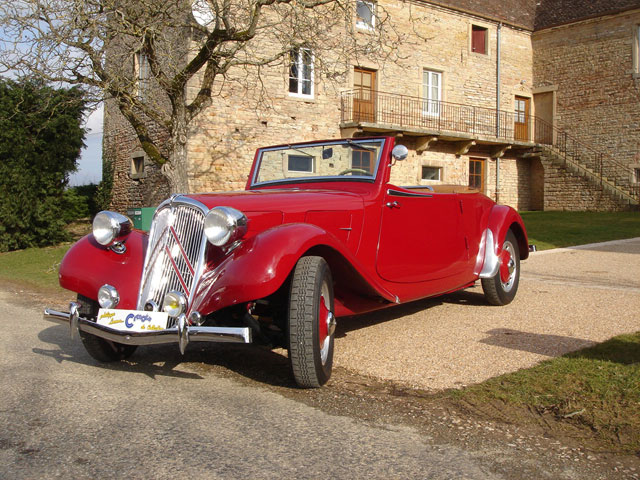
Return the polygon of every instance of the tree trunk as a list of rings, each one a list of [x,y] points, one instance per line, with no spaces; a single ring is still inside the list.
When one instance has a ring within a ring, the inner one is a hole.
[[[187,158],[187,131],[186,122],[184,119],[185,112],[181,111],[176,123],[178,126],[171,135],[172,151],[169,156],[169,161],[162,166],[161,171],[168,180],[171,194],[185,194],[189,193],[188,171]]]
[[[187,174],[187,167],[186,150],[184,146],[179,145],[175,152],[170,157],[169,161],[162,166],[161,169],[162,174],[167,178],[171,194],[185,194],[189,193],[189,186]]]

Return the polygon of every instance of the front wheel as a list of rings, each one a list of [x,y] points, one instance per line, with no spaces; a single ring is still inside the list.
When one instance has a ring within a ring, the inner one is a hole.
[[[296,265],[291,282],[288,317],[289,358],[294,377],[299,386],[306,388],[320,387],[328,381],[332,371],[335,325],[333,287],[331,273],[328,265],[322,257],[308,256],[300,259]]]
[[[115,342],[109,341],[80,330],[79,335],[84,346],[89,355],[100,362],[111,362],[123,360],[128,358],[137,350],[137,345],[127,345]],[[83,296],[78,295],[79,311],[80,315],[85,318],[96,319],[99,307],[95,301]]]
[[[497,274],[490,278],[483,278],[481,282],[485,297],[488,302],[493,305],[502,306],[510,303],[515,297],[519,285],[520,267],[520,260],[518,242],[513,232],[509,229],[502,247],[502,252],[500,255],[500,266]]]

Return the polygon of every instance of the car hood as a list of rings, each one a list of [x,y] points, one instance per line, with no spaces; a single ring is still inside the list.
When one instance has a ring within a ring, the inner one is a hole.
[[[278,211],[287,214],[294,214],[318,210],[344,210],[361,209],[363,205],[362,197],[354,193],[330,190],[284,189],[266,189],[260,190],[225,192],[191,195],[187,196],[198,201],[210,208],[217,206],[230,206],[239,210],[246,214],[250,212],[261,211]]]
[[[189,197],[211,208],[218,206],[229,206],[243,212],[249,220],[247,238],[267,229],[286,223],[307,223],[317,225],[333,235],[349,249],[355,252],[359,242],[364,212],[364,201],[361,195],[355,193],[329,190],[285,189],[266,189],[258,190],[189,195]]]

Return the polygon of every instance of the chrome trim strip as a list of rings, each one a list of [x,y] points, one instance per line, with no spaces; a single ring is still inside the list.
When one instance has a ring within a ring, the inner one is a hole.
[[[122,332],[96,323],[82,317],[77,317],[77,329],[107,340],[129,345],[150,345],[174,343],[179,343],[182,352],[182,344],[179,327],[174,327],[159,331],[147,332]],[[218,327],[184,326],[184,332],[186,332],[186,342],[183,347],[189,342],[248,343],[252,343],[252,335],[249,327]],[[73,326],[72,314],[51,309],[45,309],[43,319],[57,323]]]
[[[434,188],[430,185],[418,185],[416,186],[403,186],[401,187],[408,190],[417,189],[425,189],[425,188],[431,191],[434,191]]]
[[[492,278],[497,274],[500,266],[500,260],[496,252],[497,250],[497,246],[492,230],[487,228],[482,238],[486,238],[484,252],[484,260],[482,269],[479,274],[479,278]]]
[[[405,192],[392,189],[388,189],[386,194],[393,196],[405,197],[426,198],[431,198],[434,196],[431,194],[422,194],[410,192]]]

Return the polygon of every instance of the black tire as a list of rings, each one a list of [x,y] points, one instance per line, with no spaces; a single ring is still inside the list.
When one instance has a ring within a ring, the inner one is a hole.
[[[491,278],[484,278],[481,282],[485,297],[488,302],[493,305],[500,306],[507,305],[514,299],[518,289],[520,272],[520,259],[518,243],[513,231],[509,230],[506,236],[502,247],[503,251],[509,252],[510,259],[504,266],[508,271],[508,277],[505,282],[501,276],[502,265],[495,276]]]
[[[91,357],[101,362],[111,362],[123,360],[128,358],[137,350],[137,345],[127,345],[109,341],[88,333],[80,331],[79,334],[84,347]],[[95,320],[97,317],[99,306],[95,301],[83,296],[78,295],[79,311],[80,316],[86,318]]]
[[[290,289],[288,319],[288,349],[291,368],[297,384],[304,388],[315,388],[324,385],[331,376],[333,360],[335,320],[333,314],[334,306],[333,287],[331,273],[328,265],[322,257],[309,256],[300,258],[294,270]]]

